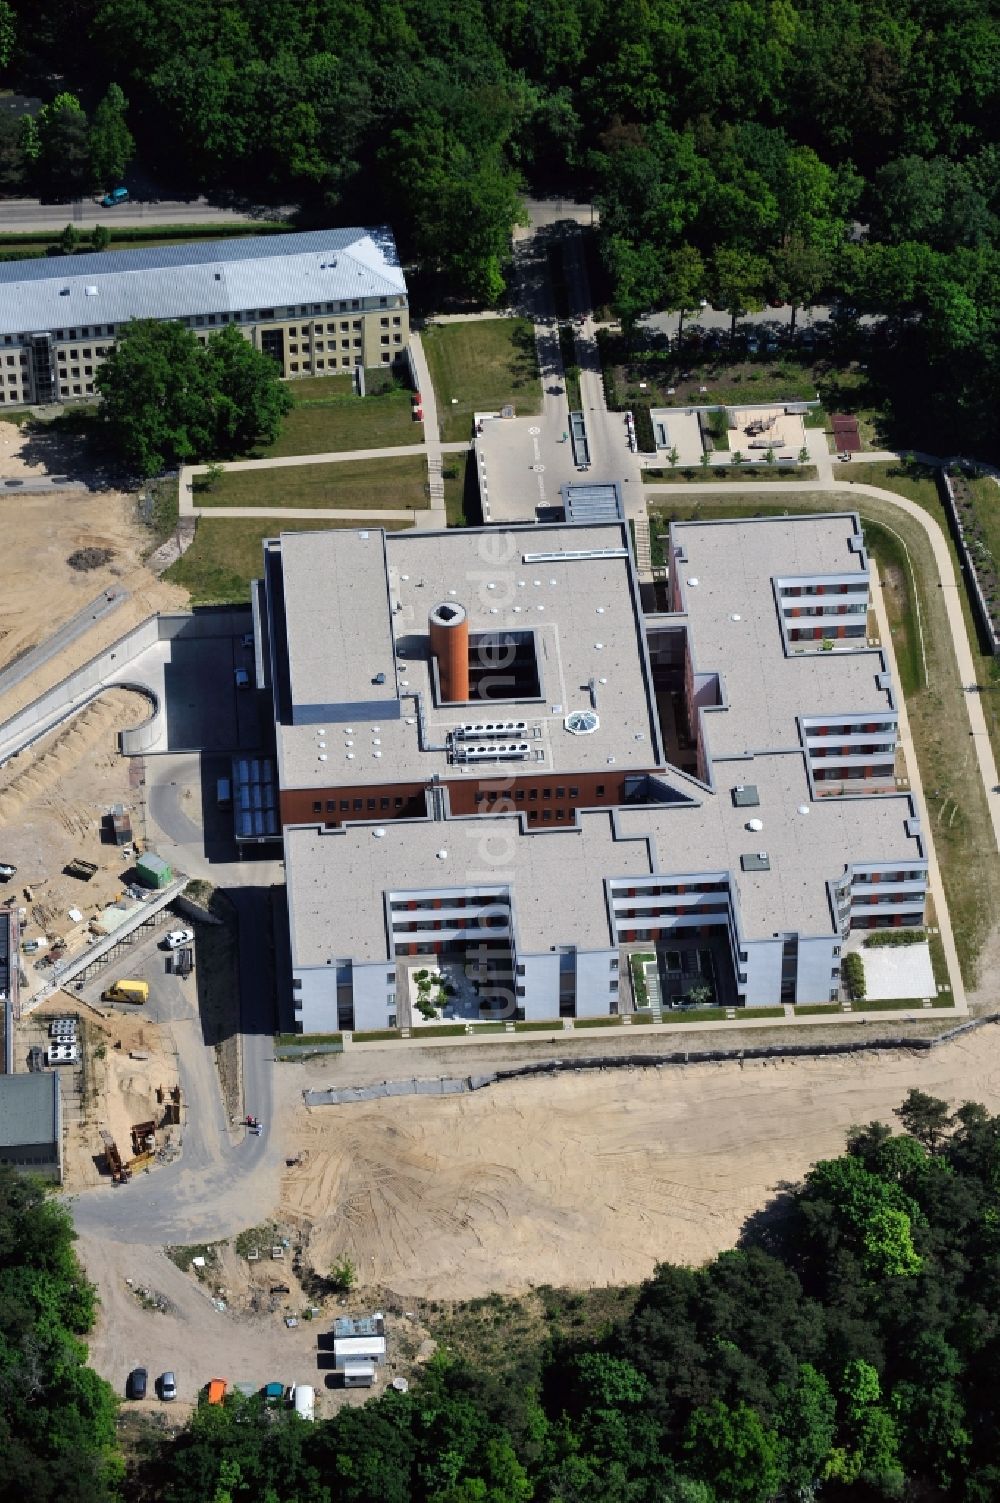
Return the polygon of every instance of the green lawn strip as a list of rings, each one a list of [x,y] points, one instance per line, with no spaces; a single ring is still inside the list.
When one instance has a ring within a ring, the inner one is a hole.
[[[859,466],[852,477],[858,481],[895,491],[915,502],[936,519],[945,535],[956,581],[974,666],[976,683],[986,692],[981,692],[981,702],[995,759],[1000,762],[1000,662],[982,649],[963,572],[933,469],[915,462],[895,461]]]
[[[922,1010],[922,999],[883,999],[877,1000],[865,999],[852,1004],[853,1012],[862,1013],[876,1011],[891,1011],[911,1009]]]
[[[710,1008],[689,1009],[684,1011],[668,1009],[664,1009],[662,1020],[666,1024],[718,1021],[725,1021],[728,1016],[728,1010],[720,1007]],[[739,1009],[739,1012],[749,1014],[750,1010]],[[779,1015],[783,1016],[783,1012],[779,1009]]]
[[[514,1021],[515,1032],[561,1031],[562,1027],[561,1019],[548,1020]]]
[[[907,700],[925,685],[924,667],[915,607],[916,588],[906,547],[897,533],[881,523],[866,520],[864,524],[865,541],[876,562],[893,643],[900,683]]]
[[[426,459],[422,452],[407,456],[223,472],[212,489],[208,489],[202,476],[195,483],[195,504],[206,507],[337,508],[398,510],[427,508],[429,504]]]
[[[573,327],[568,323],[562,323],[559,330],[560,353],[563,365],[569,411],[577,411],[582,409],[582,401],[579,374],[580,370],[577,360]]]
[[[473,414],[477,411],[498,411],[506,402],[514,405],[517,415],[530,415],[540,412],[542,396],[532,324],[526,319],[489,319],[429,326],[422,334],[422,341],[437,399],[442,441],[455,441],[470,438]]]
[[[121,246],[137,243],[147,244],[151,241],[175,241],[262,236],[292,232],[293,226],[271,221],[235,221],[212,223],[134,226],[124,225],[114,226],[114,209],[108,209],[105,225],[112,235],[112,244],[118,242]],[[44,247],[57,241],[63,229],[53,226],[51,233],[44,234],[36,230],[0,232],[0,247],[16,247],[38,245]],[[92,227],[82,228],[78,227],[81,237],[80,251],[84,251]],[[69,214],[67,224],[72,220]]]
[[[466,1024],[448,1024],[450,1025],[422,1027],[411,1032],[411,1038],[430,1037],[444,1037],[465,1035],[467,1031]]]
[[[402,1037],[400,1029],[385,1029],[383,1030],[371,1030],[352,1033],[353,1042],[396,1041]]]
[[[501,1033],[506,1032],[506,1023],[502,1021],[493,1021],[489,1022],[471,1022],[468,1026],[470,1031],[477,1034],[484,1033]]]
[[[295,1046],[335,1045],[343,1042],[343,1033],[317,1034],[279,1034],[275,1036],[275,1047]]]
[[[622,1016],[608,1016],[577,1018],[573,1020],[573,1029],[593,1028],[619,1026],[622,1022]]]
[[[794,1009],[794,1015],[798,1017],[802,1016],[836,1014],[842,1013],[844,1009],[837,1003],[819,1004],[797,1005]]]
[[[477,526],[482,524],[482,514],[475,461],[471,452],[465,453],[446,454],[442,456],[442,478],[444,489],[447,527]]]
[[[356,527],[357,523],[318,519],[314,522],[302,519],[260,518],[199,517],[194,543],[165,573],[164,578],[189,590],[192,604],[228,604],[249,602],[250,580],[260,576],[262,569],[262,540],[282,532]],[[405,524],[380,522],[378,526],[398,531]]]
[[[248,457],[259,458],[415,445],[424,442],[423,425],[413,420],[410,394],[403,390],[394,390],[363,398],[349,394],[299,393],[294,382],[295,405],[283,420],[279,437],[271,445],[257,445]]]
[[[703,519],[803,512],[858,510],[864,524],[873,522],[897,534],[905,542],[912,567],[911,582],[920,606],[927,671],[926,685],[907,699],[907,706],[963,979],[971,989],[977,981],[977,959],[1000,907],[1000,859],[993,844],[989,813],[967,724],[964,696],[941,594],[935,584],[936,566],[930,544],[920,525],[885,501],[859,493],[834,492],[779,492],[740,497],[702,495],[685,498],[648,497],[652,533],[656,523],[656,544],[662,553],[664,523],[669,519]],[[989,682],[991,660],[980,656],[965,592],[960,591],[980,682]],[[996,696],[981,696],[994,747],[998,749]],[[926,507],[944,527],[943,512],[939,504]]]
[[[645,965],[655,961],[655,955],[651,952],[637,952],[629,955],[629,963],[633,986],[633,990],[637,1008],[644,1008],[649,1005],[648,990],[645,977]]]

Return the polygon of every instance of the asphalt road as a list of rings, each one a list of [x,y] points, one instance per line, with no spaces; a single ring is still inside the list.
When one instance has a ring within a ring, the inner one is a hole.
[[[103,208],[99,200],[81,200],[52,204],[29,199],[9,199],[0,201],[0,231],[61,231],[69,222],[78,227],[91,227],[100,223],[113,230],[115,226],[156,225],[179,225],[202,222],[213,223],[246,222],[255,218],[281,218],[292,212],[292,206],[247,211],[220,207],[203,198],[188,200],[131,201],[112,208]]]

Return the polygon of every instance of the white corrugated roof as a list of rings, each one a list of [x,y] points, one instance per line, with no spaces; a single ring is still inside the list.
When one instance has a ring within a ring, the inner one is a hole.
[[[0,263],[0,333],[31,333],[71,326],[120,323],[139,318],[173,319],[201,314],[308,305],[381,296],[406,296],[406,286],[390,228],[383,226],[192,242],[116,252]]]

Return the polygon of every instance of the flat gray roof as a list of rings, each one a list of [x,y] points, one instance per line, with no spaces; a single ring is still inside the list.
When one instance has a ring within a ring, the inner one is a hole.
[[[294,720],[308,710],[366,701],[397,699],[395,664],[383,531],[376,528],[339,531],[335,546],[321,547],[319,540],[333,534],[287,534],[282,537],[282,552],[290,695]],[[382,672],[384,684],[373,682]]]
[[[139,318],[176,319],[205,313],[284,308],[407,293],[390,227],[346,228],[204,241],[95,254],[0,263],[0,333],[30,333],[81,325],[116,324]]]
[[[470,817],[446,822],[388,821],[382,826],[351,824],[335,831],[300,826],[285,830],[285,855],[294,966],[324,966],[329,959],[350,956],[362,962],[389,959],[384,894],[511,887],[519,949],[539,954],[556,944],[573,943],[583,950],[605,948],[613,943],[606,907],[604,878],[730,872],[737,889],[744,937],[752,941],[785,932],[824,936],[836,931],[826,886],[852,866],[897,860],[923,867],[920,839],[907,828],[915,813],[908,794],[812,800],[802,751],[716,763],[716,792],[706,792],[698,803],[583,812],[576,827],[524,833],[519,815]],[[749,781],[757,786],[761,804],[749,812],[733,804],[732,789]],[[767,851],[767,870],[741,870],[741,857]],[[763,821],[763,831],[747,831],[748,814]]]
[[[0,1147],[16,1147],[34,1144],[59,1144],[59,1124],[58,1111],[60,1086],[57,1073],[53,1071],[41,1071],[36,1073],[11,1075],[0,1075]]]
[[[853,513],[830,515],[804,515],[725,522],[674,522],[671,528],[672,546],[683,545],[686,560],[678,566],[681,597],[689,626],[694,667],[700,673],[720,673],[725,708],[706,713],[704,723],[710,759],[799,746],[797,716],[891,711],[891,693],[876,683],[886,666],[878,649],[786,654],[772,583],[773,577],[864,573],[865,555],[852,549],[851,541],[860,537],[860,524]]]
[[[341,530],[281,535],[293,701],[341,693],[350,703],[382,698],[388,709],[373,709],[362,725],[329,727],[321,762],[315,726],[278,725],[277,734],[283,788],[429,779],[435,772],[454,780],[497,776],[501,763],[478,762],[468,769],[450,764],[443,746],[448,729],[462,723],[509,719],[526,720],[533,759],[524,766],[543,772],[653,768],[659,761],[659,733],[637,586],[631,564],[625,523],[588,527],[561,525],[395,533],[384,536],[389,581],[378,573],[382,533],[370,528],[368,539]],[[471,632],[532,632],[541,679],[541,699],[440,705],[434,704],[427,619],[433,606],[451,599],[466,607]],[[593,679],[599,725],[591,735],[573,735],[563,721],[572,710],[592,708],[589,682]],[[420,750],[415,695],[422,695],[427,750]],[[390,719],[388,705],[396,709],[397,685],[402,714]],[[370,682],[381,670],[387,677],[380,689]]]
[[[621,835],[649,835],[655,845],[657,870],[664,872],[728,870],[733,875],[739,896],[744,937],[751,940],[772,937],[775,933],[830,934],[835,928],[825,885],[852,865],[898,860],[924,865],[919,838],[907,833],[907,821],[915,816],[908,794],[811,799],[802,751],[713,763],[715,791],[695,807],[623,808],[617,815]],[[732,789],[750,782],[758,787],[759,806],[745,809],[733,804]],[[767,852],[769,870],[741,870],[741,856]],[[764,829],[752,832],[746,828],[749,818],[760,819]]]

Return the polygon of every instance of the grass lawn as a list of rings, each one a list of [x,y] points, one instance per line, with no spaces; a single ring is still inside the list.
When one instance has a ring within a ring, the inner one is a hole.
[[[423,453],[407,456],[225,472],[211,491],[195,484],[195,503],[200,506],[293,508],[297,507],[379,509],[419,509],[429,507],[426,460]]]
[[[1000,859],[993,844],[990,819],[967,724],[964,697],[940,591],[933,582],[936,571],[929,542],[919,525],[878,498],[834,492],[808,493],[788,491],[739,498],[723,495],[672,499],[657,497],[650,506],[651,534],[655,530],[661,548],[665,521],[672,519],[729,517],[800,511],[858,510],[869,531],[869,539],[878,567],[899,568],[899,557],[885,552],[885,533],[893,533],[905,544],[912,567],[903,588],[886,591],[894,644],[903,636],[905,647],[898,670],[904,683],[917,672],[910,643],[915,635],[910,600],[919,600],[927,673],[921,687],[907,695],[907,707],[921,770],[930,819],[963,976],[970,989],[977,983],[977,959],[1000,908]],[[989,684],[991,660],[980,656],[964,590],[960,589],[980,684]],[[998,694],[984,693],[982,699],[995,750],[1000,747]],[[941,504],[935,500],[932,511],[944,527]]]
[[[188,590],[193,604],[221,604],[248,602],[250,580],[259,576],[262,568],[262,540],[284,531],[323,530],[358,525],[319,519],[313,522],[298,519],[198,518],[195,542],[166,572],[164,577]],[[378,525],[388,530],[402,530],[402,523],[383,522]]]
[[[497,410],[506,403],[512,403],[518,416],[539,413],[542,398],[532,324],[524,319],[490,319],[431,326],[422,333],[422,342],[436,394],[442,441],[451,442],[469,438],[474,411]]]
[[[443,458],[443,478],[447,527],[482,526],[482,515],[474,455],[470,453],[446,454]]]
[[[352,394],[349,377],[335,377],[289,383],[296,404],[283,420],[281,434],[272,445],[256,447],[250,457],[273,457],[419,444],[423,442],[423,426],[412,419],[412,405],[408,391],[395,389],[362,398]]]
[[[866,463],[842,477],[839,473],[837,478],[849,478],[861,483],[867,483],[893,491],[917,503],[932,513],[947,532],[947,523],[934,468],[915,462],[901,460],[888,462]]]

